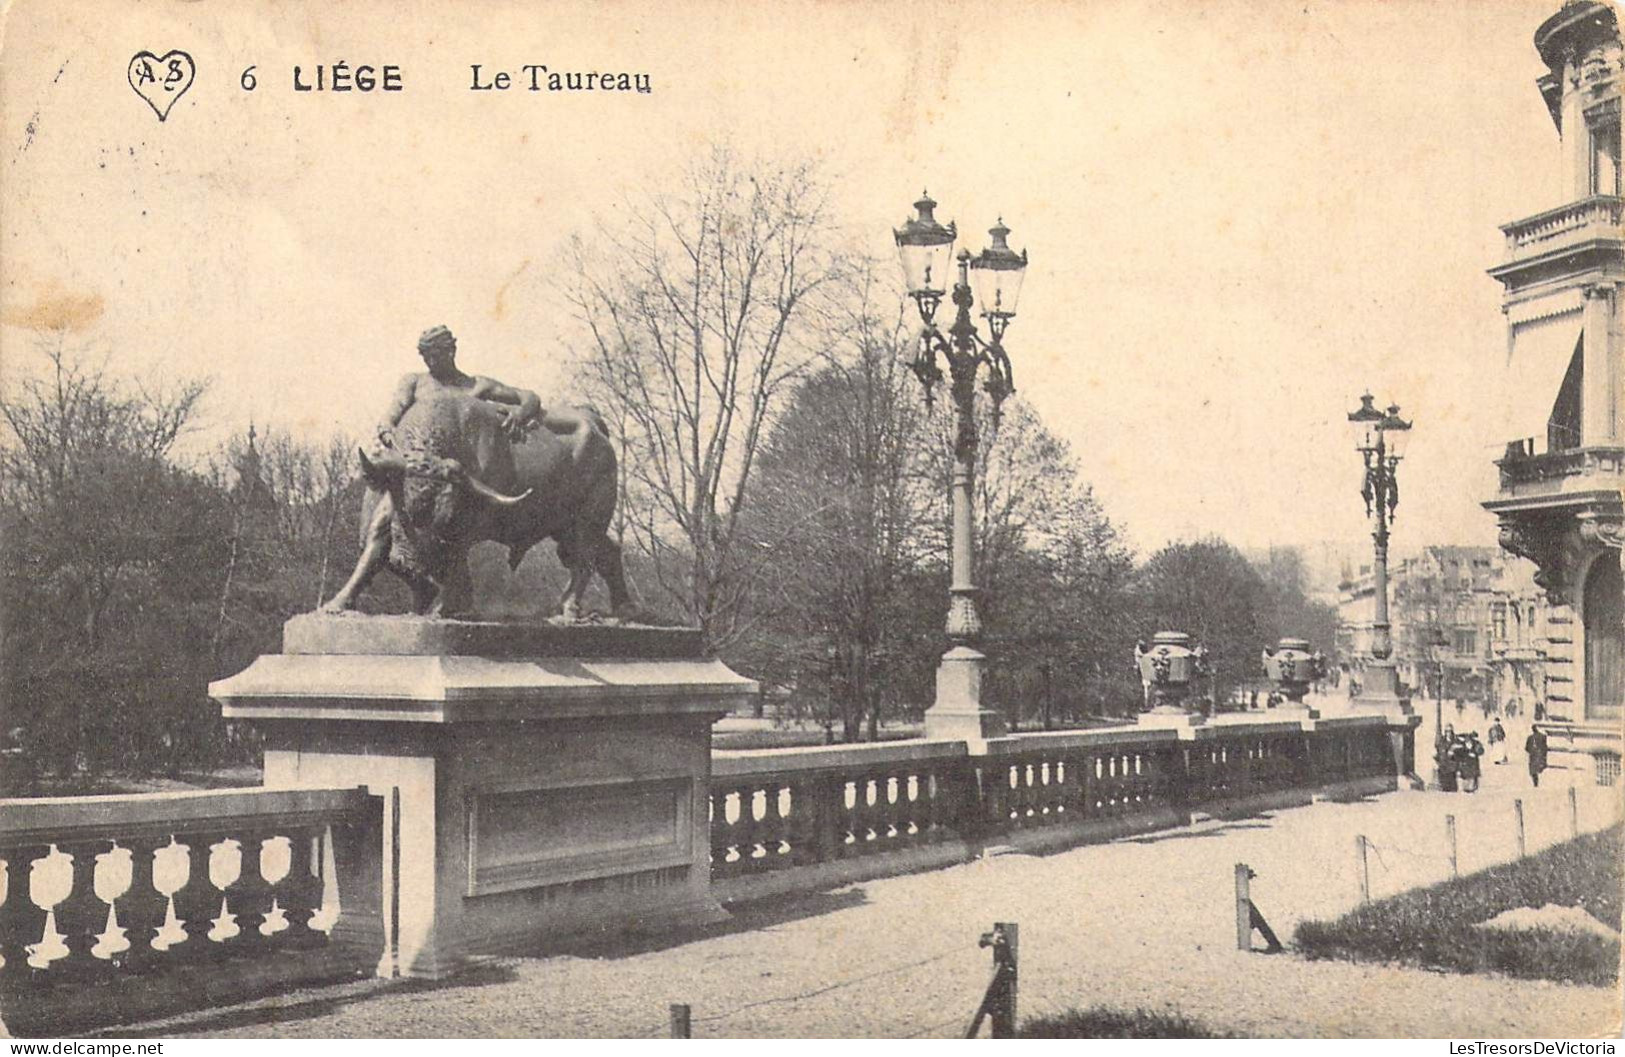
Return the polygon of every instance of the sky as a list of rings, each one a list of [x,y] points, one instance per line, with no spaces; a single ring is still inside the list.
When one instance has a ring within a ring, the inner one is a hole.
[[[452,326],[464,368],[567,400],[570,323],[557,293],[566,242],[643,194],[671,187],[683,162],[719,138],[764,157],[815,156],[833,179],[838,216],[862,249],[890,256],[892,231],[926,187],[974,252],[999,215],[1031,257],[1019,314],[1006,338],[1019,390],[1073,447],[1083,474],[1142,555],[1170,540],[1217,534],[1243,546],[1365,539],[1359,462],[1343,422],[1366,387],[1415,422],[1394,546],[1494,542],[1492,459],[1502,445],[1493,380],[1506,351],[1499,285],[1484,274],[1503,254],[1499,225],[1559,204],[1557,135],[1539,95],[1532,33],[1558,2],[1227,2],[788,3],[324,4],[19,0],[8,8],[0,54],[0,387],[38,370],[40,329],[67,323],[73,342],[106,353],[114,373],[213,379],[199,452],[254,420],[315,438],[375,423],[398,374],[416,368],[415,336],[433,323]],[[523,79],[522,65],[648,73],[651,93],[471,92],[473,63]],[[125,79],[133,53],[188,52],[196,77],[161,123]],[[338,63],[400,66],[401,92],[294,92],[291,69]]]

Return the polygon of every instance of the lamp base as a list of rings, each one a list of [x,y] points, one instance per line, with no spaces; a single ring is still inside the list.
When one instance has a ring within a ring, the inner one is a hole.
[[[1372,661],[1360,674],[1361,692],[1349,701],[1350,712],[1363,713],[1380,713],[1407,717],[1415,715],[1409,696],[1401,694],[1397,670],[1391,660]]]
[[[982,706],[981,693],[985,655],[967,646],[956,646],[943,656],[937,672],[937,690],[935,702],[925,713],[925,737],[929,740],[967,741],[974,754],[988,739],[1002,737],[1008,732],[1004,715]]]

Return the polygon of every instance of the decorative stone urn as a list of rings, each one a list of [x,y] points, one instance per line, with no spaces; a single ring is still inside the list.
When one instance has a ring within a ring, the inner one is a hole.
[[[1275,647],[1266,647],[1262,653],[1262,660],[1268,677],[1288,704],[1281,707],[1308,713],[1307,718],[1318,718],[1318,711],[1304,705],[1304,698],[1311,685],[1328,673],[1328,663],[1323,654],[1311,650],[1308,640],[1284,636]]]
[[[1146,690],[1145,710],[1140,717],[1141,723],[1191,725],[1203,722],[1203,714],[1187,703],[1194,679],[1209,672],[1204,647],[1190,645],[1190,636],[1184,632],[1164,631],[1156,633],[1149,645],[1142,641],[1136,645],[1135,652],[1142,683]]]

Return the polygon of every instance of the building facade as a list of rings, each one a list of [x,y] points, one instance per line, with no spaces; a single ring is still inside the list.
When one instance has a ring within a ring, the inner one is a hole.
[[[1617,11],[1595,0],[1570,0],[1536,30],[1534,45],[1548,72],[1536,82],[1558,131],[1565,203],[1505,226],[1506,257],[1488,272],[1502,284],[1508,343],[1499,357],[1506,367],[1506,444],[1496,493],[1482,504],[1499,519],[1501,546],[1536,564],[1535,582],[1550,600],[1572,608],[1572,657],[1575,673],[1563,708],[1570,721],[1552,732],[1571,746],[1598,754],[1600,773],[1617,766],[1625,699],[1625,581],[1621,569],[1621,546],[1625,539],[1625,373],[1622,369],[1621,286],[1625,279],[1625,231],[1621,230],[1620,103],[1622,48]]]
[[[1566,606],[1554,603],[1534,581],[1535,566],[1492,547],[1428,546],[1418,555],[1395,562],[1390,573],[1390,614],[1395,663],[1403,681],[1417,696],[1473,701],[1532,714],[1538,702],[1543,713],[1572,714],[1572,618]],[[1369,660],[1374,602],[1373,578],[1368,564],[1344,578],[1339,608],[1338,659],[1357,672]]]

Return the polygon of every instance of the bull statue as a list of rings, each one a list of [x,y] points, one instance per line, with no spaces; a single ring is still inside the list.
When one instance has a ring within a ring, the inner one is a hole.
[[[368,486],[361,517],[362,552],[350,579],[322,609],[331,613],[353,609],[375,575],[386,566],[409,584],[417,614],[452,617],[470,611],[473,599],[467,556],[474,543],[493,541],[507,546],[510,569],[516,569],[531,546],[551,538],[570,578],[561,600],[563,620],[581,620],[583,597],[595,572],[605,580],[617,618],[634,615],[618,545],[607,536],[618,495],[618,462],[602,417],[589,408],[552,408],[543,416],[533,394],[456,372],[445,343],[450,333],[436,327],[419,343],[431,372],[405,377],[374,451],[361,450],[362,472]]]

